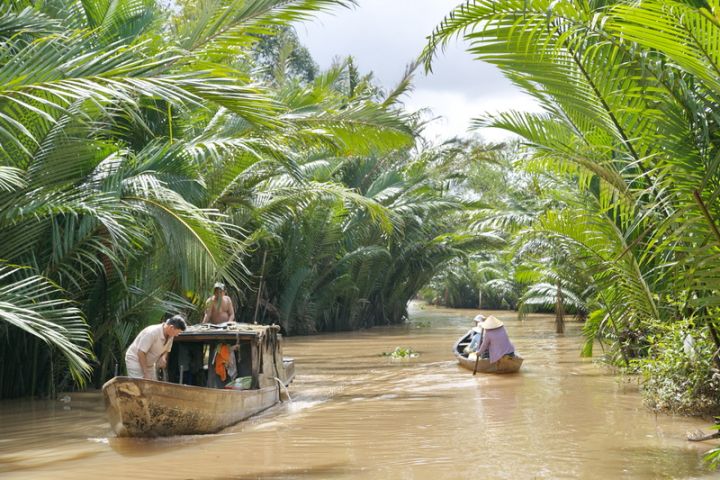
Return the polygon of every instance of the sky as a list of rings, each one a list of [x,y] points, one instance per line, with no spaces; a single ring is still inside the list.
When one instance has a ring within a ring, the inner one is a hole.
[[[373,72],[375,79],[388,90],[394,87],[402,77],[406,67],[419,55],[426,43],[426,38],[451,10],[458,4],[460,0],[358,0],[358,6],[351,9],[339,8],[296,26],[298,35],[322,69],[328,68],[334,59],[352,55],[362,74]],[[535,101],[513,85],[492,65],[473,59],[462,39],[450,43],[445,51],[439,53],[433,64],[433,72],[426,76],[421,66],[416,73],[413,92],[401,99],[409,111],[429,109],[428,118],[436,118],[426,127],[425,137],[434,143],[456,136],[478,135],[488,141],[501,141],[512,137],[508,133],[498,129],[485,128],[469,133],[471,119],[485,114],[509,110],[540,111]]]

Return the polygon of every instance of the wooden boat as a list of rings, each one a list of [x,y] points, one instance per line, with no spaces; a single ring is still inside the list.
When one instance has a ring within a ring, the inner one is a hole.
[[[477,372],[486,373],[513,373],[518,372],[523,362],[523,358],[516,354],[514,357],[504,356],[496,362],[492,363],[487,359],[481,358],[477,363]],[[474,332],[471,330],[456,342],[453,348],[453,352],[461,366],[471,371],[475,371],[476,360],[474,354],[469,358],[463,354],[464,348],[469,345]]]
[[[282,357],[281,337],[278,326],[271,326],[231,323],[220,326],[205,324],[193,326],[175,338],[165,373],[168,381],[157,381],[119,376],[109,380],[103,387],[107,414],[112,428],[119,437],[148,437],[214,433],[269,408],[279,402],[287,392],[287,386],[294,378],[294,360]],[[227,345],[236,362],[236,373],[234,382],[228,377],[223,381],[215,370],[212,357],[221,344]]]

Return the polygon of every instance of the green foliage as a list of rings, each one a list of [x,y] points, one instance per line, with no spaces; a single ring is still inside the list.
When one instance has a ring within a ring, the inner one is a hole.
[[[269,82],[275,82],[279,84],[295,80],[305,84],[313,81],[319,72],[319,67],[313,59],[308,50],[300,43],[297,35],[291,27],[284,27],[269,35],[261,35],[259,40],[253,48],[254,64],[261,70],[260,77]]]
[[[88,360],[92,358],[90,347],[91,339],[81,311],[65,298],[64,292],[41,276],[32,274],[30,270],[7,267],[0,265],[0,324],[5,326],[0,332],[0,338],[4,337],[8,346],[14,344],[14,348],[3,348],[0,352],[0,359],[5,366],[13,366],[0,375],[0,396],[16,396],[28,390],[32,393],[53,389],[58,371],[39,367],[54,362],[60,364],[64,356],[66,369],[77,384],[83,384],[91,370]]]
[[[417,132],[413,119],[397,105],[397,97],[407,90],[411,71],[388,98],[348,60],[299,82],[276,70],[273,83],[258,83],[257,40],[277,34],[277,59],[311,61],[288,32],[291,23],[332,7],[354,5],[346,0],[252,0],[244,2],[177,1],[170,9],[150,0],[89,0],[80,2],[13,2],[0,8],[2,14],[0,60],[0,288],[9,297],[0,317],[0,341],[14,346],[2,352],[0,396],[51,395],[56,386],[83,385],[90,378],[97,387],[118,367],[122,370],[124,350],[139,330],[169,314],[182,313],[197,322],[206,292],[221,277],[237,299],[239,318],[280,321],[288,332],[298,333],[402,322],[406,301],[440,260],[423,263],[415,280],[396,290],[385,275],[396,254],[432,244],[445,229],[412,224],[416,217],[456,208],[427,184],[428,170],[407,163]],[[403,187],[379,185],[371,191],[345,181],[345,173],[371,186],[385,170],[394,172]],[[378,169],[351,174],[353,165],[364,165],[366,156]],[[434,249],[452,255],[449,241]]]
[[[716,415],[720,414],[720,370],[711,360],[715,348],[707,330],[702,328],[694,328],[690,322],[680,322],[669,325],[658,326],[655,334],[649,338],[650,351],[647,357],[636,361],[644,379],[642,391],[646,402],[652,409],[670,411],[674,413]]]
[[[720,468],[720,446],[707,452],[705,456],[705,460],[711,467],[716,468]],[[712,427],[716,430],[720,430],[720,424],[717,423],[718,418],[716,418],[716,425]]]
[[[478,308],[478,291],[477,282],[473,273],[468,266],[458,260],[454,260],[447,265],[443,270],[437,273],[425,287],[421,290],[421,294],[428,303],[433,304],[447,306],[453,308]]]
[[[510,309],[516,306],[519,295],[518,285],[513,278],[513,266],[506,253],[508,233],[507,226],[512,223],[510,212],[501,208],[522,196],[523,181],[513,174],[510,160],[514,153],[515,145],[498,145],[486,144],[479,141],[453,141],[438,147],[433,153],[443,171],[448,173],[447,188],[463,200],[463,208],[453,214],[449,222],[458,233],[466,238],[471,247],[463,250],[462,255],[448,261],[425,286],[421,291],[422,298],[432,304],[464,308],[493,308]]]
[[[251,268],[255,271],[263,271],[260,300],[251,298],[250,305],[263,305],[259,315],[263,322],[278,321],[289,333],[310,333],[318,331],[352,329],[381,324],[399,324],[406,318],[406,304],[438,267],[473,245],[466,238],[445,235],[450,228],[443,213],[456,211],[460,204],[441,189],[442,177],[434,173],[429,165],[412,161],[404,151],[393,155],[325,159],[322,163],[313,157],[314,165],[322,168],[307,169],[308,175],[315,175],[315,183],[299,182],[285,175],[272,181],[282,181],[283,189],[273,188],[274,196],[258,198],[257,204],[265,211],[277,212],[274,221],[266,224],[267,233],[278,241],[262,242],[262,248],[267,251],[265,268],[256,260]],[[289,210],[284,206],[296,204],[302,200],[302,212]],[[334,181],[334,188],[316,182],[329,177]],[[267,187],[263,186],[258,192],[264,193]],[[293,196],[284,200],[284,194]]]
[[[410,347],[402,347],[398,346],[391,352],[383,352],[380,356],[388,356],[392,359],[407,359],[419,357],[419,353],[414,350]]]
[[[719,362],[720,340],[717,310],[720,305],[717,261],[719,249],[720,185],[718,98],[720,92],[717,71],[720,30],[714,4],[660,0],[637,2],[594,2],[531,0],[526,2],[475,0],[461,4],[432,32],[423,58],[429,70],[434,56],[456,35],[465,38],[474,57],[494,64],[544,108],[542,113],[505,112],[476,119],[476,125],[502,128],[520,136],[526,148],[516,164],[535,180],[527,185],[542,199],[529,203],[531,215],[509,217],[527,219],[520,237],[507,222],[517,252],[545,245],[543,269],[531,268],[541,276],[522,300],[549,304],[555,286],[558,307],[572,296],[575,307],[592,313],[585,331],[588,337],[583,353],[589,354],[595,339],[610,345],[610,361],[627,365],[646,361],[647,387],[656,395],[659,407],[688,411],[702,406],[707,394],[701,386],[701,379],[710,384],[707,369]],[[699,363],[691,368],[683,361],[674,324],[682,325],[690,318],[703,334]]]

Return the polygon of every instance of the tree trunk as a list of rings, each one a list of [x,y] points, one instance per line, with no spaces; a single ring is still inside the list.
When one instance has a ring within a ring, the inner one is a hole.
[[[715,364],[717,368],[720,368],[720,356],[718,352],[720,352],[720,336],[717,331],[713,322],[709,320],[708,324],[708,328],[716,348],[713,354],[712,360]]]
[[[555,321],[556,329],[556,333],[564,333],[565,328],[564,315],[564,305],[561,284],[559,280],[557,286],[556,305],[556,317]]]

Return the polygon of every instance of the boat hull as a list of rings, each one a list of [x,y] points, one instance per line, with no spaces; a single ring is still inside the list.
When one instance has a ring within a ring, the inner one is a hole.
[[[496,362],[491,363],[488,359],[483,359],[477,360],[477,372],[484,373],[496,373],[500,374],[509,373],[515,373],[519,371],[524,359],[516,354],[514,357],[504,356]],[[460,366],[474,372],[476,368],[476,359],[466,357],[462,354],[464,347],[470,343],[472,331],[470,331],[456,342],[453,348],[453,352]]]
[[[242,390],[216,389],[126,377],[114,377],[103,386],[107,414],[112,428],[119,437],[148,437],[214,433],[269,408],[280,401],[280,386],[273,386],[251,390]]]

